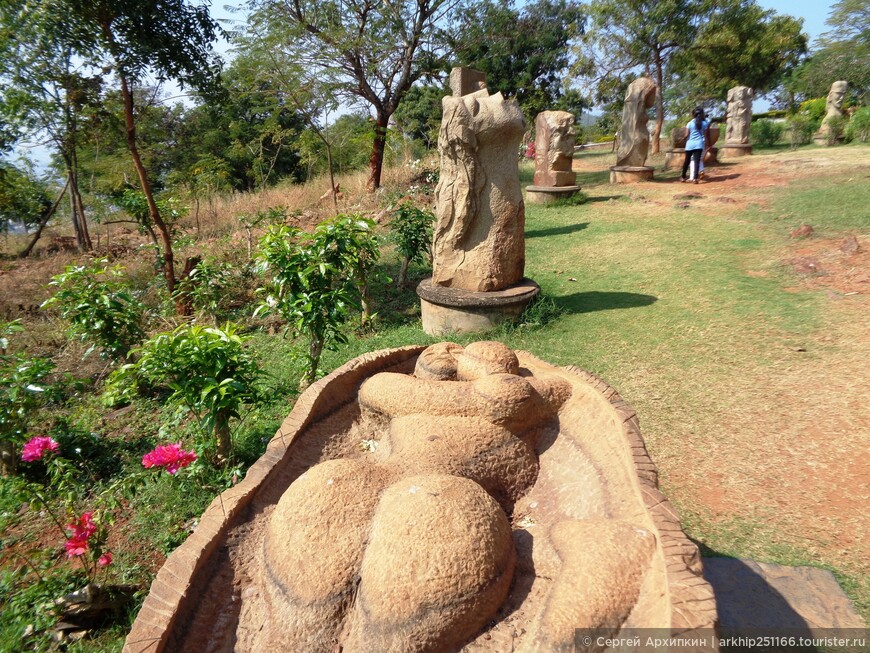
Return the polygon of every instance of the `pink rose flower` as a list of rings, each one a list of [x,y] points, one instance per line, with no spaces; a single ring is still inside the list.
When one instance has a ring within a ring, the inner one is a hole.
[[[33,462],[41,459],[46,452],[56,452],[59,448],[59,444],[50,437],[38,436],[30,439],[23,447],[22,452],[21,459],[26,462]]]
[[[111,552],[105,552],[98,560],[98,565],[102,567],[108,566],[108,565],[112,564],[113,558]]]
[[[150,452],[143,456],[142,463],[146,468],[157,467],[163,467],[169,474],[173,475],[177,473],[180,469],[188,466],[198,458],[194,451],[184,451],[181,447],[180,443],[166,445],[160,445]]]

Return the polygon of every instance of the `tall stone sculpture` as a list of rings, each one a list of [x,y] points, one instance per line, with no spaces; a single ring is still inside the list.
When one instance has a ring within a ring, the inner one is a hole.
[[[417,288],[422,301],[423,329],[434,336],[451,332],[471,332],[490,328],[503,319],[517,315],[539,291],[538,285],[523,277],[525,260],[524,231],[525,216],[518,171],[518,150],[525,128],[523,116],[515,99],[506,100],[500,92],[490,96],[478,71],[455,68],[450,80],[456,93],[477,87],[473,92],[443,98],[443,121],[439,132],[440,176],[436,192],[436,223],[433,247],[433,275]],[[467,83],[463,79],[464,73],[472,80]]]
[[[831,118],[843,118],[842,106],[848,87],[848,81],[837,81],[833,83],[826,100],[826,114],[822,122],[819,130],[814,136],[814,142],[819,145],[833,145],[841,136],[841,134],[833,134],[830,125]]]
[[[564,111],[544,111],[537,115],[535,127],[535,165],[534,184],[526,188],[526,197],[531,203],[546,204],[573,194],[580,189],[576,184],[576,174],[572,170],[575,140],[574,123],[574,115]]]
[[[753,89],[745,86],[736,86],[729,90],[727,96],[727,107],[726,114],[727,120],[725,142],[721,151],[723,157],[738,157],[752,154],[752,147],[749,141],[750,129],[752,117],[752,109]]]
[[[653,168],[645,165],[649,148],[648,109],[653,106],[657,90],[656,84],[649,77],[641,77],[630,84],[626,92],[621,125],[617,136],[618,142],[616,166],[611,167],[610,183],[628,183],[653,179]]]

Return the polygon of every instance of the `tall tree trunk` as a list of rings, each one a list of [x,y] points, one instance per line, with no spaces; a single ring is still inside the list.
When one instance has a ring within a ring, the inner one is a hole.
[[[84,244],[83,236],[81,232],[81,222],[78,216],[79,208],[75,198],[75,194],[74,190],[76,186],[75,180],[72,172],[68,170],[68,181],[70,188],[69,196],[72,225],[74,229],[77,247],[82,252],[86,251]]]
[[[74,145],[70,154],[72,178],[70,188],[71,197],[75,203],[77,209],[74,213],[73,219],[78,221],[76,230],[77,240],[80,236],[80,241],[77,243],[81,251],[93,251],[93,245],[89,233],[86,220],[84,206],[78,182],[78,169],[77,154]]]
[[[163,246],[163,269],[168,291],[172,294],[175,288],[174,257],[169,229],[160,215],[146,171],[139,154],[136,142],[136,130],[133,109],[133,99],[125,75],[119,72],[124,109],[126,141],[131,154],[143,194],[145,195],[150,217],[160,234]]]
[[[37,229],[27,247],[18,254],[18,258],[25,258],[30,255],[35,245],[38,241],[47,223],[56,211],[69,186],[69,179],[68,177],[66,183],[53,205],[45,212],[41,219]]]
[[[663,96],[663,62],[660,53],[657,52],[654,58],[657,90],[656,88],[656,117],[655,124],[652,136],[652,143],[651,154],[657,154],[660,150],[660,140],[664,119]]]
[[[389,118],[389,114],[378,112],[375,123],[375,132],[373,142],[372,152],[370,158],[370,176],[367,185],[367,189],[371,192],[377,190],[380,186],[386,141],[387,129]]]
[[[141,189],[146,198],[150,217],[160,233],[163,244],[163,269],[168,291],[172,294],[175,288],[174,257],[169,229],[160,215],[145,168],[141,160],[136,142],[136,131],[134,115],[134,104],[127,77],[119,67],[117,71],[121,86],[121,91],[124,107],[125,129],[126,140],[140,181]],[[106,17],[101,24],[102,31],[109,45],[109,49],[116,61],[118,60],[117,49],[111,27],[111,19]]]

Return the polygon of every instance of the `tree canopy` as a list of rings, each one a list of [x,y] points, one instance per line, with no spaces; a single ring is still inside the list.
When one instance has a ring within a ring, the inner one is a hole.
[[[376,189],[380,184],[388,122],[414,81],[440,67],[445,52],[440,39],[441,27],[460,0],[400,0],[396,3],[371,0],[349,3],[332,0],[251,0],[252,20],[259,28],[259,33],[268,36],[275,47],[280,47],[287,58],[296,61],[303,70],[335,82],[334,90],[346,100],[360,102],[374,113],[373,143],[370,158],[369,189]]]
[[[583,33],[586,20],[581,3],[570,0],[535,0],[518,9],[511,3],[486,0],[469,5],[462,9],[451,33],[450,43],[456,65],[468,66],[486,72],[488,89],[516,97],[527,119],[531,122],[539,112],[550,109],[582,110],[584,103],[578,92],[567,88],[564,82],[569,62],[570,47]]]

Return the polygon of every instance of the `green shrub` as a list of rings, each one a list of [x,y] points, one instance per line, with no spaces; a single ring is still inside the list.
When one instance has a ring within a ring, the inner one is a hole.
[[[343,327],[355,311],[362,311],[364,324],[371,318],[368,299],[369,283],[380,280],[376,265],[380,254],[373,221],[358,215],[340,215],[318,225],[313,234],[307,234],[299,229],[282,225],[271,226],[260,242],[259,270],[270,275],[268,283],[256,291],[265,298],[254,314],[261,315],[277,313],[288,323],[288,328],[308,339],[308,367],[301,385],[307,385],[315,380],[321,355],[325,347],[347,342]]]
[[[799,112],[809,116],[809,118],[819,124],[826,114],[826,97],[808,99],[800,104]]]
[[[794,149],[800,145],[809,144],[812,140],[813,134],[818,130],[818,125],[807,113],[795,113],[787,119],[791,148]]]
[[[229,423],[231,418],[238,418],[243,405],[259,399],[255,386],[261,375],[259,368],[253,357],[244,347],[245,339],[238,332],[238,326],[228,322],[223,328],[183,325],[173,331],[156,335],[132,353],[138,356],[137,362],[123,366],[112,374],[107,384],[106,399],[112,404],[129,397],[140,387],[168,387],[172,392],[166,402],[190,409],[199,418],[202,429],[215,435],[218,457],[224,461],[231,457],[232,451]]]
[[[783,125],[768,119],[762,119],[752,123],[751,128],[751,134],[752,142],[761,147],[770,147],[776,144],[780,140],[783,130]]]
[[[47,389],[45,380],[54,369],[54,364],[49,359],[36,357],[30,358],[18,353],[7,353],[7,334],[20,330],[17,321],[0,325],[0,390],[0,473],[5,476],[14,473],[17,467],[17,448],[26,438],[29,423],[35,411],[45,402]]]
[[[133,297],[126,285],[122,280],[124,267],[118,266],[108,267],[108,258],[95,259],[90,266],[80,265],[67,267],[64,273],[55,276],[49,284],[58,288],[54,296],[43,303],[43,307],[57,306],[62,317],[70,322],[70,334],[92,344],[85,356],[99,347],[102,358],[121,359],[126,358],[131,348],[144,339],[142,306]]]
[[[833,145],[843,138],[846,125],[846,121],[845,117],[838,115],[834,115],[827,119],[826,124],[828,130],[827,133],[827,145]]]
[[[430,210],[420,208],[407,201],[400,204],[393,212],[393,217],[389,224],[391,239],[395,244],[398,251],[403,258],[396,286],[401,287],[407,283],[407,271],[411,262],[423,263],[431,259],[431,249],[435,216]]]
[[[856,140],[865,143],[870,139],[870,107],[864,107],[856,111],[851,117],[845,132],[845,139],[850,142]]]

